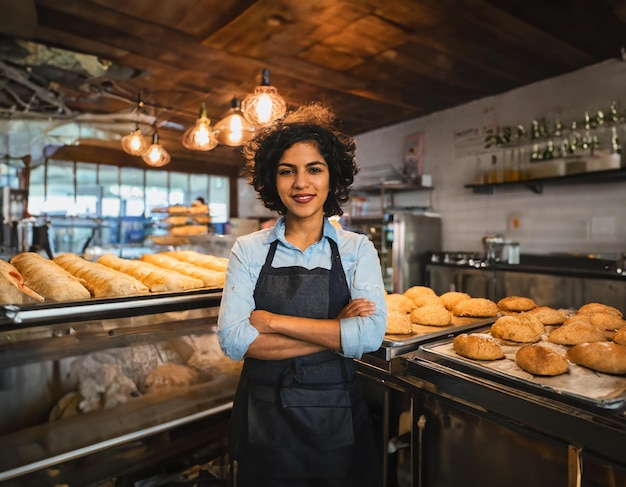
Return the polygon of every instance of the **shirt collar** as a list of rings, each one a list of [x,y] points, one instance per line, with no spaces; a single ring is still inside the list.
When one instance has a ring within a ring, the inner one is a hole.
[[[270,230],[266,243],[270,244],[271,243],[276,240],[278,240],[282,243],[287,245],[287,241],[285,239],[285,216],[282,216]],[[329,222],[328,218],[324,217],[323,224],[323,233],[322,237],[327,237],[338,243],[338,240],[336,228]]]

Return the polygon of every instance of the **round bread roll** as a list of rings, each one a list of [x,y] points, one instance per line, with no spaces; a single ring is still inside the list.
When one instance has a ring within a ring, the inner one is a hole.
[[[534,375],[549,376],[553,376],[562,374],[568,371],[569,368],[568,359],[552,348],[542,343],[537,344],[527,345],[520,347],[516,353],[515,358],[516,364],[523,370]]]
[[[388,310],[387,317],[386,334],[400,335],[411,334],[412,332],[412,324],[408,314],[404,312]]]
[[[415,307],[430,306],[442,306],[440,299],[437,295],[423,295],[412,298]]]
[[[410,314],[410,319],[412,323],[423,325],[440,326],[448,326],[451,322],[451,316],[449,311],[441,304],[428,304],[414,309]]]
[[[626,345],[626,326],[617,331],[613,338],[613,342],[618,343],[616,344]]]
[[[516,296],[508,296],[501,299],[497,302],[497,305],[500,310],[512,312],[521,312],[528,311],[532,309],[537,307],[536,303],[531,298]]]
[[[393,293],[385,295],[387,309],[391,311],[397,311],[408,314],[416,307],[413,300],[402,294]]]
[[[568,317],[563,323],[563,325],[569,325],[569,324],[577,322],[581,322],[587,324],[591,324],[591,320],[590,315],[580,314],[575,314],[573,315]]]
[[[545,325],[560,325],[564,322],[567,317],[567,313],[566,310],[560,309],[558,310],[550,307],[544,306],[540,306],[535,308],[528,311],[527,314],[533,316],[537,318]]]
[[[622,318],[614,314],[608,313],[592,313],[584,316],[588,316],[592,325],[601,330],[617,330],[623,327],[626,323]]]
[[[462,300],[455,305],[452,311],[453,315],[464,317],[492,317],[497,316],[499,310],[495,302],[485,298],[469,298],[471,299]]]
[[[436,294],[431,288],[424,286],[413,286],[407,290],[402,294],[412,300],[414,304],[414,307],[419,307],[429,305],[442,304],[439,298]]]
[[[471,334],[463,333],[456,336],[453,341],[453,347],[456,353],[467,358],[479,360],[496,360],[504,357],[504,353],[499,343],[492,337],[486,334],[474,333]]]
[[[574,346],[567,351],[567,358],[572,362],[596,371],[612,374],[626,374],[626,345],[609,342],[596,342],[592,343],[582,343]]]
[[[518,316],[503,316],[498,318],[490,328],[490,333],[497,338],[518,343],[533,343],[538,341],[546,330],[543,325],[536,317],[528,315],[521,314]]]
[[[606,341],[607,339],[604,333],[587,321],[579,319],[575,320],[569,319],[561,327],[557,328],[551,332],[548,338],[549,342],[565,345],[574,345],[587,342],[597,342]]]
[[[421,296],[436,296],[436,293],[430,287],[426,286],[421,286],[417,285],[409,288],[402,294],[412,299]]]
[[[451,291],[445,293],[440,296],[440,300],[444,307],[450,311],[461,301],[468,299],[471,297],[469,294],[462,292]]]
[[[599,303],[589,303],[584,305],[578,309],[578,314],[606,313],[612,314],[619,317],[619,318],[623,318],[623,313],[614,307]]]

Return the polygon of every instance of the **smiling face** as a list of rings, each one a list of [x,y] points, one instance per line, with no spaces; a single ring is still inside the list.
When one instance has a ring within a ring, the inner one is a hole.
[[[314,144],[305,142],[299,142],[285,150],[278,163],[276,177],[276,185],[278,194],[287,209],[287,216],[303,219],[318,218],[322,219],[324,215],[324,204],[329,194],[330,176],[327,163]]]

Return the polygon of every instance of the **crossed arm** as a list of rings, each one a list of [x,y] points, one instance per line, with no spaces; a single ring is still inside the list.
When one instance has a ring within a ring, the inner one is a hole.
[[[259,333],[258,337],[249,345],[246,356],[263,360],[277,360],[295,357],[329,349],[337,351],[342,351],[340,332],[340,319],[361,316],[369,316],[375,312],[375,304],[371,301],[364,298],[358,298],[353,300],[345,306],[337,317],[333,319],[314,319],[275,314],[267,311],[254,310],[249,318],[252,325]]]

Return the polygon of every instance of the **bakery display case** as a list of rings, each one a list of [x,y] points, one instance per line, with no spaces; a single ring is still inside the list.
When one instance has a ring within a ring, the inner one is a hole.
[[[626,461],[622,447],[626,441],[626,375],[598,373],[571,363],[568,374],[554,377],[533,376],[519,369],[511,358],[515,347],[507,346],[505,359],[494,362],[470,360],[455,353],[452,346],[454,337],[462,333],[488,333],[489,327],[478,321],[472,326],[455,327],[444,332],[403,341],[386,339],[381,350],[366,356],[359,363],[371,409],[379,422],[379,436],[383,443],[381,453],[386,472],[383,486],[394,487],[477,485],[599,487],[609,485],[626,485]]]
[[[215,332],[221,294],[221,289],[199,289],[172,293],[155,293],[128,297],[0,306],[0,400],[2,407],[0,422],[0,485],[97,485],[105,480],[121,486],[158,474],[171,474],[193,460],[207,466],[216,482],[224,476],[229,415],[240,371],[240,363],[231,361],[220,350]]]

